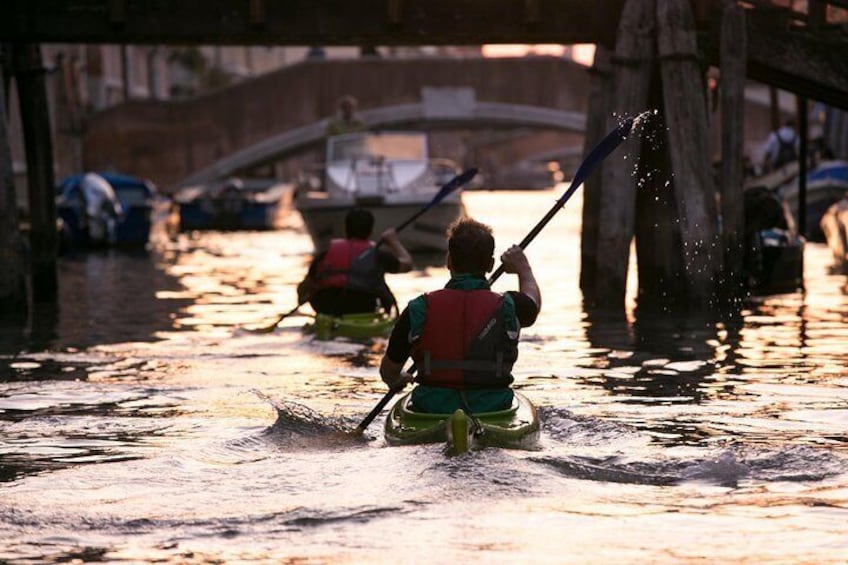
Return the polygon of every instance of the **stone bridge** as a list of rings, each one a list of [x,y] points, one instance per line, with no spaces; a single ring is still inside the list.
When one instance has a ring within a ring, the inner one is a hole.
[[[149,178],[166,191],[188,183],[201,182],[269,163],[294,152],[321,145],[325,121],[335,113],[338,99],[348,93],[359,99],[359,114],[371,128],[448,128],[452,129],[528,127],[582,133],[589,90],[588,68],[569,60],[551,57],[515,59],[455,58],[329,60],[305,61],[201,97],[184,101],[137,101],[109,109],[91,118],[83,141],[86,169],[113,169]]]

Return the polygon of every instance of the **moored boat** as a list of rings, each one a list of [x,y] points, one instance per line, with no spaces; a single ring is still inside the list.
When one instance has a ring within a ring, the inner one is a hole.
[[[174,198],[174,203],[178,206],[180,231],[197,230],[268,230],[280,227],[282,219],[289,210],[292,190],[292,185],[265,179],[243,179],[234,178],[205,185],[188,187],[179,191]]]
[[[405,445],[431,443],[445,443],[449,452],[457,454],[476,448],[487,446],[524,449],[532,448],[538,439],[540,426],[538,412],[530,400],[520,393],[515,392],[512,406],[506,410],[476,413],[470,416],[460,409],[451,414],[440,414],[416,412],[411,407],[411,392],[405,395],[397,401],[387,416],[385,424],[385,438],[389,445]]]
[[[745,277],[749,290],[753,293],[759,295],[790,293],[803,288],[803,267],[805,240],[797,234],[794,221],[785,201],[773,190],[762,186],[753,186],[744,191],[745,231],[744,262]]]
[[[823,242],[827,239],[821,228],[821,219],[829,207],[844,197],[848,191],[848,161],[832,160],[822,162],[808,173],[806,186],[805,211],[806,236],[809,241]],[[794,217],[798,218],[799,184],[796,176],[779,187],[778,194],[786,201],[789,208]]]
[[[352,339],[365,339],[388,336],[394,326],[395,318],[384,312],[350,314],[339,316],[334,316],[326,314],[317,314],[314,323],[308,324],[303,328],[305,332],[314,332],[317,340],[329,340],[339,337],[344,337]]]
[[[444,177],[444,160],[429,159],[428,137],[425,132],[386,132],[376,133],[360,132],[330,137],[327,142],[326,162],[319,191],[306,187],[297,191],[295,206],[302,216],[317,251],[326,249],[331,239],[344,235],[344,217],[351,208],[358,207],[371,211],[375,217],[374,234],[378,235],[387,228],[395,227],[401,219],[412,216],[433,199],[440,189],[440,182]],[[456,192],[446,197],[399,235],[404,246],[412,252],[421,251],[442,252],[446,250],[445,231],[450,224],[463,215],[464,210],[460,194]]]
[[[133,176],[117,173],[102,172],[76,174],[62,179],[57,190],[56,208],[61,227],[60,238],[62,247],[82,246],[87,247],[120,246],[134,247],[146,245],[149,239],[152,223],[152,215],[157,193],[156,187],[151,181]],[[86,189],[86,182],[106,183],[101,195]],[[107,219],[111,225],[107,228],[100,225]],[[92,205],[97,208],[96,214],[91,214]],[[99,197],[98,203],[92,201]]]
[[[846,197],[831,205],[822,217],[820,224],[821,229],[825,235],[828,246],[833,254],[834,262],[834,267],[838,271],[848,274],[848,197]]]

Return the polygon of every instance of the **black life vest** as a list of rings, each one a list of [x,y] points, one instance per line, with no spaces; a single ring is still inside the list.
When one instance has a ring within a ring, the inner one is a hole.
[[[419,334],[412,336],[411,353],[419,372],[419,382],[423,385],[457,389],[496,388],[509,386],[513,381],[511,370],[517,358],[518,325],[516,320],[510,320],[509,325],[515,327],[515,331],[507,332],[508,324],[503,306],[504,296],[487,290],[443,289],[424,295],[426,307],[423,326]],[[411,332],[418,333],[417,329],[413,327]]]

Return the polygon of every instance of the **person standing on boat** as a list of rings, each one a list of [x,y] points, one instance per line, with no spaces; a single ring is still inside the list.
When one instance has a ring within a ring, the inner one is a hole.
[[[306,276],[297,288],[299,303],[309,302],[315,312],[337,316],[348,314],[375,312],[380,305],[388,312],[395,304],[395,300],[384,278],[385,273],[401,273],[411,271],[413,264],[411,256],[402,244],[393,228],[388,229],[381,234],[381,241],[385,244],[378,248],[370,239],[374,224],[374,216],[369,210],[354,208],[345,217],[345,239],[332,239],[327,250],[314,258]]]
[[[401,373],[405,360],[411,356],[416,363],[418,386],[412,391],[412,408],[418,412],[449,413],[461,408],[472,413],[506,409],[511,405],[513,398],[511,369],[517,358],[519,329],[534,324],[541,306],[541,294],[530,265],[522,249],[514,244],[500,257],[506,272],[518,275],[519,290],[500,294],[490,291],[485,274],[494,267],[494,240],[490,226],[466,218],[454,223],[448,231],[448,252],[446,261],[451,277],[444,289],[424,294],[412,300],[402,313],[392,332],[380,369],[382,380],[392,389],[409,382],[409,377]]]
[[[765,173],[775,170],[787,163],[798,160],[798,154],[799,140],[795,128],[795,120],[790,118],[785,121],[784,125],[770,134],[766,142],[764,157],[763,168]]]
[[[340,99],[338,106],[338,114],[327,123],[325,134],[329,137],[349,133],[361,132],[366,130],[366,126],[364,122],[354,114],[358,103],[355,97],[347,95]]]

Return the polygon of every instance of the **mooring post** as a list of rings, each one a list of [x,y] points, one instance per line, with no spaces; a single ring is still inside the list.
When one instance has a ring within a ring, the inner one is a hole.
[[[797,108],[799,132],[799,161],[798,184],[798,209],[797,226],[798,232],[801,236],[805,236],[807,231],[806,221],[807,195],[807,178],[809,158],[808,155],[809,151],[808,146],[809,133],[808,116],[808,102],[806,96],[798,96],[797,101]]]
[[[694,22],[688,0],[657,0],[658,47],[663,88],[664,107],[672,169],[672,182],[679,216],[689,305],[704,309],[714,306],[720,251],[717,239],[717,209],[715,188],[710,169],[708,139],[708,118],[704,82],[700,64]]]
[[[622,309],[624,304],[630,249],[635,229],[636,175],[634,169],[641,153],[639,134],[633,134],[616,153],[603,163],[598,216],[598,238],[595,305],[608,309]],[[614,54],[611,60],[615,93],[612,103],[614,114],[608,117],[607,131],[617,126],[622,116],[638,114],[646,109],[651,77],[651,69],[654,58],[654,0],[628,0],[624,6],[619,24]]]
[[[596,301],[596,281],[598,249],[598,218],[600,206],[602,174],[592,174],[586,180],[582,191],[583,201],[581,232],[581,258],[580,287],[587,302],[591,304]],[[611,113],[613,86],[609,49],[599,43],[596,48],[593,65],[590,71],[590,92],[587,111],[587,120],[584,145],[584,158],[607,133],[607,116]]]
[[[30,239],[32,254],[32,288],[34,301],[52,302],[56,300],[58,292],[56,265],[57,245],[58,240],[56,224],[55,191],[51,132],[45,80],[40,48],[39,44],[16,44],[12,46],[14,72],[18,89],[19,102],[25,145],[31,226]]]
[[[743,274],[745,225],[744,220],[744,134],[745,108],[744,93],[746,74],[747,42],[745,10],[734,0],[725,0],[721,19],[720,84],[721,131],[721,163],[720,182],[723,253],[722,295],[729,301],[742,297],[747,290]]]
[[[0,60],[0,319],[24,318],[27,311],[27,305],[23,256],[19,228],[19,218],[14,184],[13,165],[6,120],[6,84],[3,60]]]

